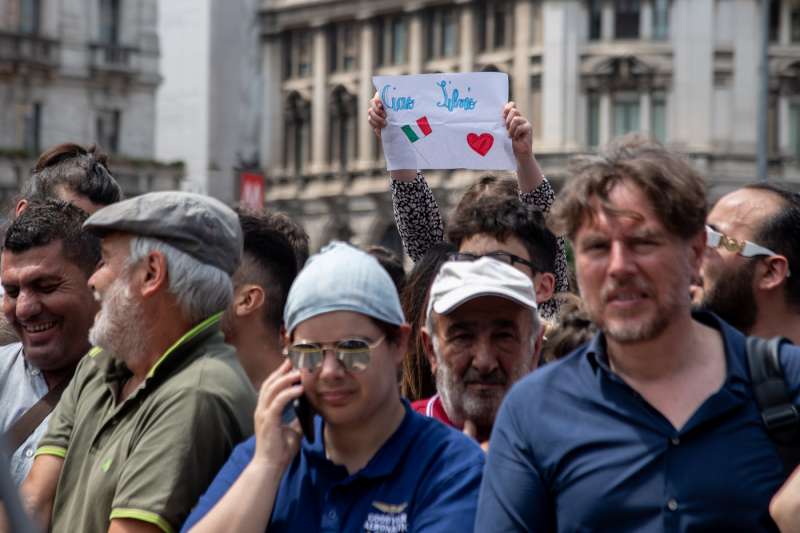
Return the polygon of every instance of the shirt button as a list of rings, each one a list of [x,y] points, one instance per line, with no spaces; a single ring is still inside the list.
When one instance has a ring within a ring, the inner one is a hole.
[[[676,446],[680,444],[680,440],[678,437],[674,437],[671,439],[671,443]]]
[[[40,370],[35,368],[31,370],[30,373],[33,376],[37,376],[40,374]]]
[[[670,511],[676,511],[678,508],[678,502],[673,498],[667,502],[667,506]]]
[[[29,448],[25,450],[25,456],[29,458],[33,456],[34,452],[31,448]]]
[[[332,510],[328,512],[328,518],[331,520],[335,520],[337,517],[337,515],[335,511]]]

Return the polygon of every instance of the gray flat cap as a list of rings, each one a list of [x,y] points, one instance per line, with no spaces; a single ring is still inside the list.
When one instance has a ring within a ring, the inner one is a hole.
[[[93,214],[84,223],[85,228],[100,235],[118,231],[158,239],[188,254],[202,262],[220,268],[231,276],[241,262],[243,239],[239,218],[234,211],[221,202],[209,196],[179,191],[151,192],[106,206]]]

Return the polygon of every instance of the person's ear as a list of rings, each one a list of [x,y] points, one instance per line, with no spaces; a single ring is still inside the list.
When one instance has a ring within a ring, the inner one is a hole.
[[[788,260],[783,255],[777,255],[764,258],[762,262],[764,267],[756,269],[755,273],[756,278],[756,288],[766,291],[773,290],[780,286],[790,275]]]
[[[397,349],[394,357],[396,365],[401,366],[406,353],[410,336],[410,332],[411,328],[409,324],[405,323],[399,327],[399,335],[397,341]]]
[[[266,295],[264,289],[260,285],[252,284],[244,284],[237,288],[234,293],[234,301],[232,307],[233,313],[235,317],[244,317],[260,310],[263,306],[266,299]]]
[[[706,250],[706,246],[707,238],[705,228],[695,236],[690,239],[690,263],[692,270],[693,277],[699,277],[700,270]]]
[[[28,205],[28,201],[25,199],[20,199],[16,205],[15,210],[15,216],[18,217],[20,216],[22,212],[26,209]]]
[[[437,367],[437,359],[435,351],[433,345],[433,339],[432,335],[436,334],[428,331],[427,327],[423,327],[420,331],[422,337],[424,352],[428,359],[433,374],[435,374]]]
[[[537,273],[535,277],[534,285],[537,303],[541,303],[551,299],[555,291],[555,278],[554,274],[547,272]]]
[[[143,299],[156,294],[159,290],[167,288],[169,283],[168,276],[168,269],[166,257],[159,251],[151,251],[144,259],[139,269],[142,280],[140,291]]]

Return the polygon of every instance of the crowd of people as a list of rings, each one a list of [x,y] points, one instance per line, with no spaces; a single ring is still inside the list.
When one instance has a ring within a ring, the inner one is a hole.
[[[502,112],[517,163],[516,180],[485,175],[469,187],[446,221],[423,174],[414,168],[389,173],[396,225],[414,267],[406,274],[401,257],[383,248],[331,242],[309,258],[308,235],[284,213],[233,209],[212,198],[185,192],[154,192],[126,199],[99,150],[70,143],[42,153],[9,217],[0,258],[5,345],[0,348],[0,447],[8,451],[9,477],[18,488],[24,513],[15,512],[13,496],[1,499],[0,531],[34,527],[55,531],[162,532],[362,531],[387,533],[477,531],[800,531],[800,348],[800,195],[768,183],[749,185],[725,195],[709,209],[705,180],[684,157],[638,136],[618,139],[596,155],[576,158],[557,197],[534,156],[530,124],[510,102]],[[369,103],[369,123],[379,137],[388,121],[378,96]]]

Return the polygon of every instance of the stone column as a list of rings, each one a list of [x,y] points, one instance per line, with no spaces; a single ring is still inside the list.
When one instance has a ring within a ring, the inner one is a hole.
[[[794,155],[792,152],[794,147],[790,146],[790,126],[789,122],[791,118],[790,102],[788,97],[782,90],[778,97],[778,121],[779,125],[778,138],[778,146],[780,154]]]
[[[600,94],[599,111],[599,132],[598,139],[600,148],[604,146],[610,141],[613,126],[612,121],[611,102],[611,98],[610,94],[607,90],[603,90]]]
[[[460,5],[459,22],[459,70],[462,72],[470,72],[474,69],[475,51],[474,11],[474,4],[470,3],[464,3]]]
[[[641,40],[651,40],[653,35],[653,0],[642,0],[640,7],[640,24],[639,35]]]
[[[733,104],[731,108],[731,122],[734,126],[729,131],[731,146],[735,152],[755,153],[758,132],[756,127],[758,116],[756,95],[758,94],[760,54],[760,35],[759,6],[752,0],[734,0],[734,11],[737,20],[736,30],[733,34],[733,71],[732,90]],[[748,124],[752,127],[741,127]]]
[[[780,12],[780,25],[778,39],[778,43],[782,46],[791,46],[791,9],[796,6],[789,1],[785,0],[780,3],[781,14]]]
[[[312,61],[312,72],[313,80],[311,110],[311,137],[312,141],[311,152],[311,164],[309,170],[311,174],[322,172],[327,166],[327,150],[329,137],[328,126],[328,107],[327,75],[328,71],[326,33],[322,24],[318,24],[313,28],[312,45],[313,50]]]
[[[517,0],[514,9],[514,52],[512,69],[513,97],[522,115],[530,120],[531,113],[530,106],[530,61],[529,56],[531,36],[530,37],[531,5],[528,0]]]
[[[673,105],[671,111],[675,128],[669,137],[684,142],[687,149],[706,151],[712,147],[713,80],[714,28],[714,0],[674,0],[672,11],[671,29],[673,48]]]
[[[372,77],[375,60],[374,56],[375,44],[375,34],[372,20],[361,20],[360,49],[360,71],[358,100],[356,104],[358,111],[358,123],[357,127],[358,135],[358,146],[357,165],[359,169],[369,168],[373,163],[375,136],[368,123],[368,102],[376,92],[372,82]]]
[[[640,94],[640,100],[639,105],[640,109],[639,118],[640,118],[639,131],[640,131],[648,135],[652,135],[651,112],[652,107],[651,104],[651,94],[649,88],[645,87]]]
[[[579,73],[578,68],[578,58],[579,36],[587,23],[581,0],[545,0],[542,4],[543,35],[542,116],[542,151],[553,150],[575,149],[582,144],[577,138]]]
[[[605,41],[614,39],[615,31],[615,15],[613,1],[611,0],[605,0],[602,6],[601,31],[601,39]]]
[[[423,71],[424,57],[424,49],[423,24],[421,12],[419,10],[415,10],[406,14],[409,20],[409,27],[407,44],[408,48],[408,62],[410,74],[418,74]]]
[[[283,114],[285,102],[281,91],[282,69],[282,45],[280,35],[269,35],[262,43],[262,64],[261,77],[262,81],[260,139],[260,166],[268,172],[273,169],[282,167],[282,149],[287,140],[282,136],[283,126]]]

